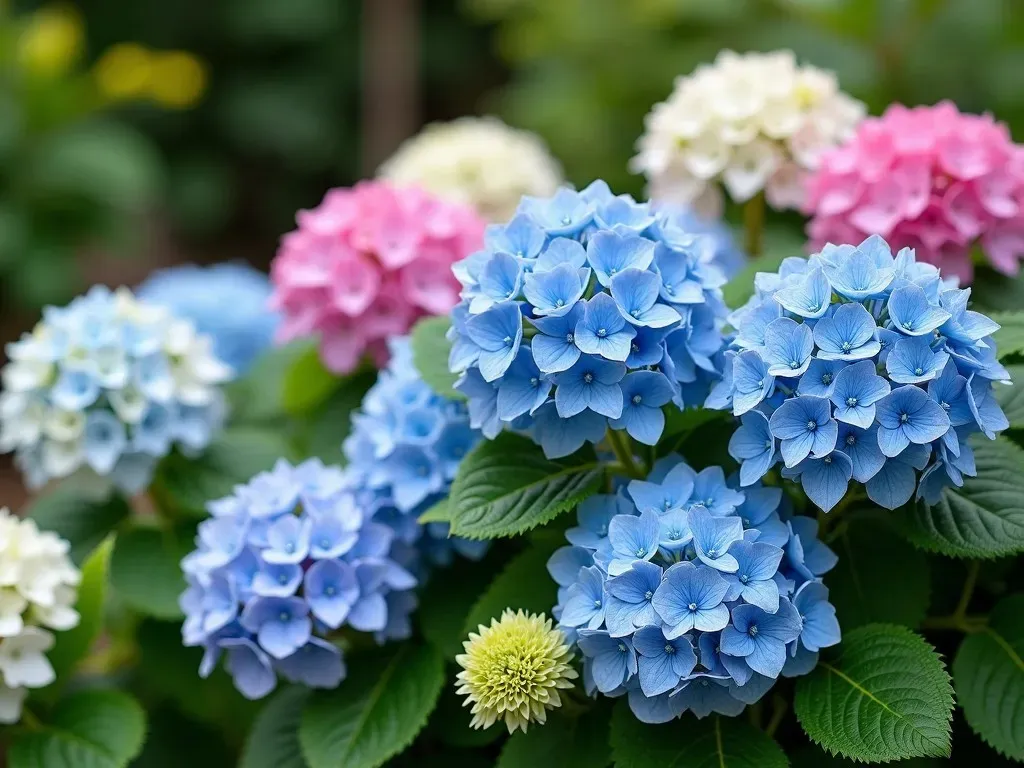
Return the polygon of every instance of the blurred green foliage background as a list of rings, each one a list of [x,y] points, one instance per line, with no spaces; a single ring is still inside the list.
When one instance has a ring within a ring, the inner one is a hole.
[[[364,120],[365,88],[388,81],[389,72],[365,71],[367,38],[362,0],[79,0],[73,5],[7,0],[0,37],[0,279],[5,310],[16,305],[31,313],[44,302],[65,300],[94,280],[136,280],[157,264],[242,257],[264,267],[297,208],[315,204],[328,186],[352,183],[374,166],[363,156],[364,138],[376,128]],[[791,48],[803,59],[836,71],[843,87],[879,113],[889,102],[930,103],[949,97],[969,111],[991,111],[1024,136],[1024,4],[1017,0],[364,0],[412,17],[421,46],[412,59],[418,90],[400,112],[413,116],[406,133],[431,120],[489,111],[542,135],[576,184],[603,176],[618,190],[642,194],[642,182],[625,168],[649,107],[669,94],[673,80],[727,47],[737,50]],[[65,27],[43,33],[34,64],[24,56],[26,30],[56,8],[78,18],[78,38]],[[132,258],[112,265],[100,257],[113,252]],[[398,43],[382,57],[403,57]],[[132,56],[145,58],[145,77]]]

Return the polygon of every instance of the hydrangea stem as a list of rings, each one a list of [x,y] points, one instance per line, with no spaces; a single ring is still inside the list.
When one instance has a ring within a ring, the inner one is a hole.
[[[968,616],[967,611],[975,589],[980,569],[980,562],[976,560],[968,562],[967,573],[959,601],[953,613],[949,616],[931,617],[924,620],[921,625],[924,629],[945,629],[961,631],[967,633],[982,631],[987,621],[985,616]]]
[[[624,433],[609,427],[606,433],[606,439],[617,460],[628,475],[634,479],[643,479],[647,474],[637,463],[632,450],[628,436]]]
[[[759,193],[743,205],[744,249],[750,258],[755,258],[761,255],[763,248],[763,234],[765,219],[765,202],[763,193]]]
[[[788,710],[788,702],[784,697],[776,693],[773,697],[773,708],[770,720],[764,730],[768,736],[773,736],[782,722]]]

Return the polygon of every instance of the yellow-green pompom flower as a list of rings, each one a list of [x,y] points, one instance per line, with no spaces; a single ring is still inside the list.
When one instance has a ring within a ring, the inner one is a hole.
[[[530,721],[544,724],[547,710],[561,706],[560,689],[572,688],[577,672],[571,667],[572,653],[563,635],[544,614],[536,615],[506,609],[500,619],[492,619],[490,628],[480,624],[478,633],[470,633],[468,641],[464,642],[465,653],[455,657],[462,670],[457,677],[459,687],[456,693],[467,696],[464,705],[472,704],[472,728],[486,728],[503,718],[511,734],[519,727],[525,732]]]

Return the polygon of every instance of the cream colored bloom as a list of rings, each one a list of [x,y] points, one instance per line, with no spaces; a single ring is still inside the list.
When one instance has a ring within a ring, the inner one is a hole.
[[[803,201],[804,175],[814,168],[822,152],[847,140],[865,113],[864,105],[840,91],[833,73],[808,66],[799,66],[790,51],[739,54],[723,50],[712,65],[703,65],[690,75],[678,78],[669,100],[655,105],[645,119],[645,131],[637,143],[638,152],[631,162],[632,171],[646,175],[652,200],[690,206],[707,215],[719,215],[722,207],[722,185],[734,201],[743,203],[764,190],[769,204],[778,209],[799,208]]]
[[[464,670],[458,674],[458,694],[467,696],[463,706],[472,705],[472,728],[486,728],[503,719],[512,734],[517,728],[526,731],[530,722],[545,723],[547,710],[561,706],[559,690],[572,688],[577,673],[570,665],[573,655],[562,634],[544,614],[536,615],[505,609],[500,620],[492,619],[490,627],[480,625],[477,633],[470,633],[469,640],[464,642],[465,653],[456,656],[456,661]]]
[[[548,196],[555,192],[562,180],[562,170],[540,138],[533,133],[512,128],[494,117],[464,117],[448,123],[435,123],[405,142],[380,169],[379,176],[402,186],[418,186],[447,200],[471,206],[482,216],[491,221],[506,221],[512,217],[523,195]]]

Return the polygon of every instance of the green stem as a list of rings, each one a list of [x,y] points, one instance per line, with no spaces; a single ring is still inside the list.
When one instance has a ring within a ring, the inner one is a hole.
[[[748,707],[748,718],[750,722],[755,728],[760,729],[762,720],[762,702],[757,702]]]
[[[637,464],[629,443],[628,436],[624,433],[613,429],[609,427],[606,433],[606,439],[625,473],[633,479],[642,479],[647,475]]]
[[[752,259],[761,255],[763,248],[763,234],[765,219],[765,202],[763,193],[759,193],[743,205],[743,223],[745,251]]]
[[[968,564],[967,574],[960,599],[954,612],[953,616],[964,619],[976,586],[980,568],[980,561],[974,560]]]
[[[773,698],[773,709],[771,717],[768,724],[765,729],[765,733],[771,738],[775,733],[783,721],[788,710],[788,704],[785,698],[777,694]]]
[[[28,730],[33,731],[38,731],[44,728],[43,724],[37,716],[30,710],[26,707],[23,707],[20,719],[20,724]]]
[[[962,616],[950,615],[938,617],[930,617],[923,620],[920,625],[921,629],[960,631],[969,634],[984,631],[988,618],[984,616]]]

